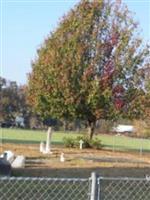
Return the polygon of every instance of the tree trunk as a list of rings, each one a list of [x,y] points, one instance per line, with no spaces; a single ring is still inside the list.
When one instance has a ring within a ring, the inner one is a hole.
[[[64,131],[65,133],[68,129],[68,123],[66,119],[64,119],[63,125],[64,129]]]
[[[92,139],[94,134],[95,126],[95,122],[88,122],[88,134],[90,139]]]

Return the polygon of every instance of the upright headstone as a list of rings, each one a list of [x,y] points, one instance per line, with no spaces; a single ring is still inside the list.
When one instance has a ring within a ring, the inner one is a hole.
[[[11,164],[4,158],[0,158],[0,176],[10,176],[11,174]]]
[[[46,144],[45,153],[44,151],[45,154],[52,153],[51,150],[51,141],[52,133],[52,129],[53,128],[49,127],[47,133],[47,137]]]
[[[81,140],[79,141],[80,147],[80,149],[83,149],[83,142],[84,144],[83,140]]]
[[[44,142],[41,142],[40,145],[40,151],[42,154],[45,150],[44,146],[45,146]]]
[[[60,162],[64,162],[65,161],[64,154],[65,153],[61,153],[60,158]]]
[[[9,150],[5,151],[4,150],[3,156],[8,162],[12,163],[15,158],[15,156],[13,152]]]
[[[13,162],[11,166],[13,167],[11,168],[24,168],[25,166],[25,157],[22,155],[18,155],[14,161]]]

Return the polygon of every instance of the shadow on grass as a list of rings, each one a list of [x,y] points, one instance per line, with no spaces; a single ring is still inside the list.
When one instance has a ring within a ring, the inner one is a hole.
[[[135,148],[118,145],[112,146],[114,145],[103,145],[103,149],[110,150],[118,151],[129,152],[139,152],[141,151],[141,147],[137,148]],[[19,144],[40,144],[40,141],[30,140],[19,140],[7,139],[3,139],[3,143]],[[52,141],[52,145],[58,145],[63,146],[63,143],[58,141]],[[145,153],[150,153],[150,149],[144,148],[143,146],[142,152]]]
[[[33,168],[17,169],[13,169],[12,174],[12,176],[16,176],[17,177],[21,176],[26,177],[48,177],[67,178],[86,178],[90,177],[92,172],[96,172],[99,176],[110,177],[141,177],[145,178],[145,175],[150,173],[150,168],[146,167],[147,168],[139,168],[131,167],[129,168],[117,167],[116,168],[112,167],[108,168],[110,167],[104,168],[105,167],[100,167],[98,168],[63,168],[59,169],[49,168]]]
[[[3,141],[3,143],[19,144],[40,144],[40,141],[30,140],[20,140],[6,139],[1,140]],[[54,144],[59,145],[63,145],[63,143],[61,142],[54,142],[56,141],[52,142],[52,144],[53,144],[56,145]]]

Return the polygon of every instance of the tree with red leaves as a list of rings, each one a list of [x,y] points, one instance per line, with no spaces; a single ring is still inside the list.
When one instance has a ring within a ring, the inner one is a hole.
[[[147,46],[143,47],[142,42],[137,33],[138,29],[132,15],[124,4],[117,1],[105,0],[83,0],[63,18],[55,31],[51,33],[37,52],[37,59],[33,62],[31,75],[29,75],[28,90],[29,101],[33,106],[43,117],[68,118],[76,118],[85,120],[88,122],[90,139],[93,136],[96,120],[101,119],[116,119],[120,116],[128,118],[140,117],[143,113],[143,109],[141,98],[144,94],[144,88],[143,84],[144,78],[137,72],[147,64],[149,51]]]

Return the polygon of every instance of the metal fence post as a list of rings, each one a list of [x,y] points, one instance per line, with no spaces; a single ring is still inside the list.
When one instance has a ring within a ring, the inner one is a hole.
[[[96,200],[97,198],[97,176],[95,172],[92,172],[91,175],[91,182],[92,180],[91,185],[91,195],[90,193],[91,197],[90,195],[90,200]]]
[[[98,177],[97,182],[97,200],[101,200],[101,179],[102,178]]]

